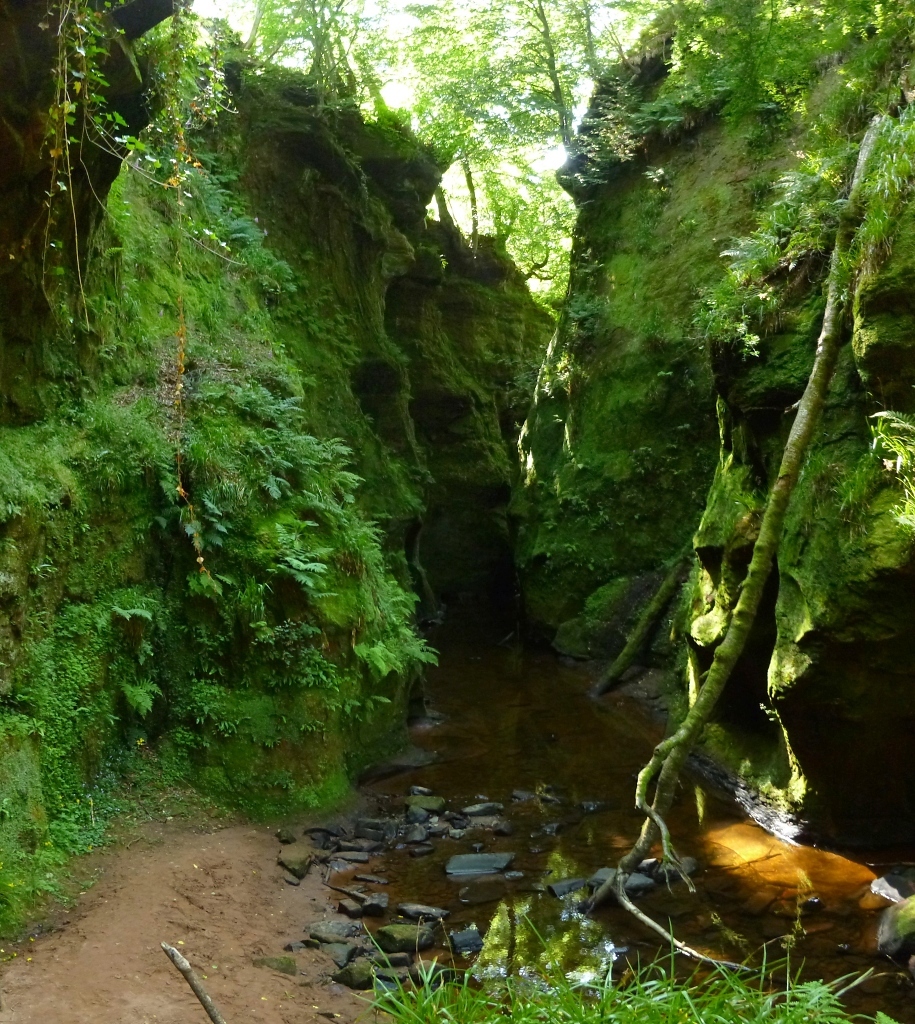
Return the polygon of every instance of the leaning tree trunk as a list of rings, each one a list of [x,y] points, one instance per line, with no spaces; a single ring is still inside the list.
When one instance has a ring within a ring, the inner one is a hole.
[[[874,117],[862,141],[848,201],[840,223],[830,264],[826,306],[814,364],[783,453],[778,477],[770,493],[746,577],[722,644],[715,651],[712,665],[694,703],[678,730],[656,747],[648,764],[639,774],[636,791],[636,807],[646,815],[640,836],[631,851],[621,859],[615,878],[602,885],[589,903],[592,909],[614,895],[634,911],[624,892],[625,881],[660,837],[665,859],[677,865],[665,819],[673,802],[681,770],[746,646],[780,543],[784,521],[812,437],[821,416],[838,355],[848,288],[848,273],[844,262],[862,216],[861,185],[883,118]],[[653,800],[648,803],[648,789],[656,775],[657,779]],[[667,936],[665,928],[651,925]]]

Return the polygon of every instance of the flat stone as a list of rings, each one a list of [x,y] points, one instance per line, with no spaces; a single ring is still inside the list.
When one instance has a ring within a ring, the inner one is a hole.
[[[355,900],[351,899],[343,899],[338,904],[340,912],[351,918],[361,918],[363,915],[363,906]]]
[[[344,967],[332,975],[332,979],[336,982],[354,990],[366,990],[372,988],[375,976],[373,965],[365,960],[361,960]]]
[[[422,844],[413,845],[409,851],[411,857],[416,858],[426,856],[434,852],[434,845],[427,843],[420,843]]]
[[[372,917],[382,917],[389,905],[389,896],[385,893],[373,893],[366,898],[362,905],[362,910],[363,916]]]
[[[418,824],[411,827],[404,837],[406,843],[422,843],[427,841],[428,837],[428,831],[422,825]]]
[[[312,852],[296,851],[289,849],[285,849],[280,852],[277,863],[296,878],[301,879],[305,877],[313,862],[314,858]]]
[[[561,898],[586,887],[587,880],[583,878],[575,878],[556,881],[547,885],[547,889],[553,897]]]
[[[514,870],[510,871],[506,871],[504,874],[504,879],[512,881],[523,879],[525,876],[525,872],[518,870]]]
[[[284,876],[284,882],[288,885],[294,887],[299,887],[301,884],[301,880],[290,876]]]
[[[412,795],[405,798],[405,804],[407,808],[414,807],[418,807],[433,814],[444,812],[447,803],[443,797],[428,795]]]
[[[331,957],[331,958],[338,967],[343,968],[357,956],[359,947],[353,943],[341,942],[336,943],[322,944],[322,951]]]
[[[379,843],[385,842],[386,836],[385,832],[380,830],[358,826],[355,831],[356,839],[363,839]]]
[[[294,953],[302,951],[308,947],[305,942],[297,941],[287,943],[283,948],[287,952]]]
[[[463,808],[461,813],[469,817],[478,817],[499,815],[504,809],[504,805],[500,803],[488,801],[471,805]]]
[[[507,869],[515,857],[515,853],[503,853],[481,854],[459,854],[450,858],[446,865],[446,873],[453,876],[490,874],[500,872]]]
[[[412,806],[407,809],[406,818],[407,824],[421,824],[427,822],[432,817],[431,812],[421,807],[416,806]]]
[[[382,846],[379,841],[364,839],[354,839],[352,840],[342,840],[338,843],[337,852],[375,852]]]
[[[412,957],[410,953],[404,952],[388,954],[378,950],[374,950],[367,954],[367,958],[370,962],[384,966],[395,968],[407,968],[411,966],[412,962]]]
[[[291,845],[297,841],[296,835],[288,828],[280,828],[276,834],[276,838],[282,845]]]
[[[482,951],[484,944],[483,937],[474,925],[461,931],[454,931],[449,934],[449,942],[453,951],[457,954],[465,956],[476,954]]]
[[[500,836],[511,836],[514,831],[512,824],[508,821],[504,819],[499,819],[493,826],[493,834]]]
[[[253,962],[255,967],[266,968],[287,975],[295,976],[298,972],[298,965],[296,961],[293,957],[289,956],[284,957],[280,956],[276,957],[264,957],[256,959]]]
[[[360,851],[342,851],[335,855],[337,859],[350,863],[368,863],[370,859],[370,854]]]
[[[383,885],[389,885],[389,880],[381,876],[370,874],[354,874],[354,880],[370,884]]]
[[[434,942],[434,936],[431,928],[424,925],[392,924],[380,928],[375,934],[375,939],[380,949],[386,953],[410,953],[430,948]]]
[[[335,943],[351,938],[360,934],[362,930],[361,925],[348,921],[332,921],[328,922],[318,922],[308,927],[307,930],[310,937],[321,943]]]
[[[514,802],[527,802],[535,800],[537,798],[534,792],[521,789],[516,789],[512,791],[511,797]]]
[[[449,838],[456,840],[462,839],[464,837],[466,830],[463,829],[451,828],[448,833]]]
[[[434,795],[432,790],[426,787],[416,785],[412,785],[409,789],[409,796],[420,796],[429,797]]]
[[[450,912],[444,909],[417,903],[402,903],[397,905],[398,912],[404,916],[415,920],[419,920],[425,918],[437,920],[441,920],[449,916]]]

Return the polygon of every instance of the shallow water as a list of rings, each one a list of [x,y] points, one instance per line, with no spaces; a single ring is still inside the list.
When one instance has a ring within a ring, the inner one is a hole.
[[[485,947],[474,965],[478,974],[524,973],[548,960],[562,962],[567,970],[586,977],[628,957],[654,958],[660,943],[620,908],[604,909],[591,921],[575,911],[584,892],[557,899],[544,890],[551,880],[589,876],[600,867],[613,866],[637,835],[641,817],[631,808],[635,778],[661,731],[641,707],[621,695],[595,702],[586,693],[592,680],[586,668],[563,665],[548,652],[511,650],[496,646],[480,631],[452,625],[434,640],[441,652],[441,666],[428,674],[427,705],[433,718],[412,728],[413,743],[437,754],[435,763],[372,785],[382,804],[398,812],[411,784],[428,786],[455,810],[485,797],[502,803],[515,831],[506,838],[475,830],[459,840],[437,839],[432,855],[412,859],[405,848],[386,855],[383,873],[390,878],[391,904],[408,899],[449,909],[448,931],[473,922],[485,933]],[[850,1008],[871,1014],[880,1008],[902,1022],[915,1021],[914,989],[906,972],[874,954],[878,910],[869,894],[870,881],[882,870],[868,865],[868,857],[794,846],[770,835],[729,804],[705,792],[696,780],[687,780],[670,826],[680,855],[693,855],[700,863],[694,895],[681,883],[659,888],[638,902],[649,915],[671,923],[678,938],[714,955],[740,959],[767,943],[770,959],[786,955],[780,936],[795,933],[792,962],[810,977],[834,978],[872,968],[889,973],[849,995]],[[449,880],[443,868],[448,858],[483,842],[485,852],[512,851],[522,879]],[[561,803],[511,802],[513,789],[541,790],[552,786]],[[586,814],[580,804],[601,801],[601,810]]]

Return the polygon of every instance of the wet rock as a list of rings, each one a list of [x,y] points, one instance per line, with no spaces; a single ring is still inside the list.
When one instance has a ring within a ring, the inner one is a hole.
[[[481,854],[477,853],[452,856],[446,864],[446,873],[452,876],[489,874],[503,871],[508,868],[515,856],[513,853],[501,853]]]
[[[880,918],[877,937],[878,951],[883,954],[895,958],[915,954],[915,898],[909,898],[903,902],[895,904],[884,911]]]
[[[563,823],[558,821],[544,824],[540,830],[541,834],[554,836],[559,833],[563,827]]]
[[[385,885],[390,884],[387,878],[373,874],[355,874],[354,880],[370,884]]]
[[[448,821],[452,828],[461,829],[467,829],[470,825],[470,820],[463,815],[451,812],[447,812],[441,815],[442,820]]]
[[[389,896],[385,893],[373,893],[365,899],[362,905],[362,910],[363,916],[372,917],[382,917],[387,909],[389,904]]]
[[[481,853],[485,847],[485,843],[480,842],[472,844],[471,849],[477,854]]]
[[[516,789],[512,792],[511,797],[514,802],[528,802],[536,799],[536,793],[521,789]]]
[[[441,920],[449,916],[450,912],[444,909],[417,903],[402,903],[397,906],[398,912],[404,916],[416,920],[420,920],[424,918],[435,920]]]
[[[296,835],[288,828],[280,828],[276,834],[276,838],[282,845],[291,845],[297,841]]]
[[[374,966],[365,960],[360,960],[344,967],[332,975],[334,981],[355,990],[367,990],[373,986],[374,978]]]
[[[434,852],[434,846],[429,843],[421,843],[413,846],[409,851],[411,857],[417,858],[426,856]]]
[[[340,859],[330,859],[328,862],[328,866],[333,873],[346,872],[352,868],[352,864]]]
[[[298,972],[298,966],[296,961],[292,956],[278,957],[263,957],[255,959],[253,962],[255,967],[266,968],[286,975],[295,976]]]
[[[351,918],[361,918],[363,915],[363,908],[360,903],[353,899],[345,899],[340,901],[338,905],[340,912]]]
[[[368,863],[370,856],[368,853],[360,851],[341,851],[335,855],[337,859],[345,862],[349,864],[358,863]]]
[[[352,840],[344,840],[339,842],[336,851],[340,853],[359,852],[371,853],[380,851],[382,845],[380,842],[363,839],[356,839]]]
[[[605,882],[610,881],[615,878],[616,870],[612,868],[606,867],[600,869],[591,876],[587,882],[588,887],[595,890],[601,887]]]
[[[674,883],[682,880],[681,873],[671,864],[663,864],[656,861],[654,869],[644,873],[661,883]],[[683,874],[690,878],[699,869],[698,861],[694,858],[685,856],[680,859],[679,864]]]
[[[504,874],[504,878],[511,881],[523,879],[525,876],[525,872],[517,870],[507,871]]]
[[[587,883],[585,878],[576,878],[572,879],[566,879],[553,882],[547,885],[547,891],[555,897],[560,898],[585,888]]]
[[[296,953],[308,948],[304,942],[298,941],[288,942],[284,947],[284,951],[292,953]]]
[[[887,875],[874,879],[871,885],[871,892],[895,903],[901,903],[910,897],[915,895],[915,882],[902,874],[888,873]]]
[[[428,837],[428,830],[422,826],[417,824],[412,827],[406,834],[404,838],[407,843],[423,843],[427,841]]]
[[[431,928],[424,925],[392,924],[380,928],[375,934],[376,941],[381,950],[386,953],[409,953],[430,948],[434,942],[434,936]]]
[[[448,824],[444,822],[442,822],[429,826],[428,831],[429,836],[438,838],[442,837],[450,832],[450,828]]]
[[[332,825],[318,826],[308,827],[303,830],[303,834],[315,838],[323,835],[327,835],[336,838],[342,837],[345,833],[341,827]]]
[[[601,801],[587,800],[581,802],[579,805],[584,814],[590,814],[596,813],[602,810],[607,806],[605,802]]]
[[[500,836],[511,836],[514,830],[512,824],[508,821],[504,819],[500,819],[493,827],[493,834]]]
[[[329,956],[338,967],[342,968],[355,959],[359,951],[359,947],[355,943],[347,942],[322,944],[321,950]]]
[[[454,931],[449,934],[449,942],[454,953],[464,956],[474,955],[482,951],[484,945],[483,938],[475,925],[460,931]]]
[[[465,834],[465,830],[461,829],[451,828],[448,834],[449,838],[457,840],[463,838]]]
[[[446,806],[446,802],[444,798],[436,796],[426,795],[416,795],[406,797],[405,803],[407,808],[418,807],[433,814],[438,814],[444,811]]]
[[[317,922],[307,927],[307,932],[311,938],[321,943],[334,943],[344,941],[360,934],[362,930],[360,925],[349,921],[331,921],[327,922]]]
[[[459,982],[465,975],[461,972],[447,967],[435,961],[430,963],[421,961],[411,968],[410,977],[416,986],[421,986],[436,990],[445,984]]]
[[[863,910],[869,911],[882,910],[892,905],[893,901],[891,901],[886,897],[867,891],[858,901],[858,906]]]
[[[499,815],[504,809],[504,805],[500,803],[490,801],[478,803],[462,808],[461,813],[468,817],[477,817]]]
[[[502,899],[505,894],[505,887],[501,880],[480,881],[461,887],[458,894],[461,903],[465,905],[481,905],[496,902]]]
[[[280,852],[277,863],[297,879],[301,879],[305,877],[314,859],[313,854],[309,852],[297,851],[287,849]]]
[[[433,790],[429,789],[429,788],[417,785],[412,785],[409,789],[409,796],[420,796],[429,797],[434,795]]]
[[[628,895],[633,898],[643,895],[656,887],[656,882],[651,878],[636,871],[627,878],[625,885],[625,890]]]
[[[417,806],[412,806],[407,810],[406,817],[407,824],[421,824],[429,821],[432,815],[428,810]]]

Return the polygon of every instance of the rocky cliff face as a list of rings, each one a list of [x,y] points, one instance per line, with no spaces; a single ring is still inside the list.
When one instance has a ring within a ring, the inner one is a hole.
[[[514,380],[538,361],[549,325],[510,266],[496,256],[473,259],[461,240],[425,218],[441,169],[395,118],[367,124],[357,112],[319,113],[303,77],[229,69],[235,112],[194,140],[195,165],[187,165],[180,198],[151,159],[134,171],[90,150],[72,180],[76,210],[47,249],[42,195],[49,175],[45,91],[54,56],[39,25],[47,5],[24,3],[1,8],[11,28],[0,44],[4,82],[16,83],[0,97],[1,338],[4,348],[0,450],[0,869],[10,917],[60,851],[78,851],[99,840],[115,781],[125,770],[192,781],[225,800],[256,811],[314,804],[340,795],[359,766],[402,741],[406,702],[428,655],[414,629],[415,588],[432,614],[440,601],[480,596],[505,585],[512,438],[522,415]],[[110,102],[135,131],[144,119],[142,65],[125,36],[109,37]],[[85,303],[76,293],[74,224],[80,247]]]
[[[761,323],[758,354],[743,354],[700,329],[699,309],[726,272],[720,253],[752,230],[771,199],[770,187],[807,146],[817,104],[842,86],[833,70],[812,86],[809,117],[762,151],[709,112],[671,141],[649,136],[635,158],[622,164],[607,153],[579,163],[569,181],[580,204],[570,303],[548,353],[522,438],[523,480],[513,507],[518,517],[519,559],[529,613],[561,651],[580,657],[610,658],[620,651],[627,630],[684,544],[692,544],[694,570],[640,661],[661,670],[675,717],[686,707],[688,685],[708,667],[738,593],[790,422],[810,370],[823,307],[824,257],[814,257],[772,279],[781,313]],[[792,822],[788,828],[845,843],[909,841],[912,837],[912,785],[901,769],[913,723],[912,536],[893,514],[901,488],[873,449],[868,417],[882,408],[911,408],[911,214],[905,213],[888,258],[861,279],[825,415],[793,502],[777,566],[748,648],[703,742],[703,752],[725,768],[757,807],[773,808]],[[600,123],[599,95],[590,130]]]

